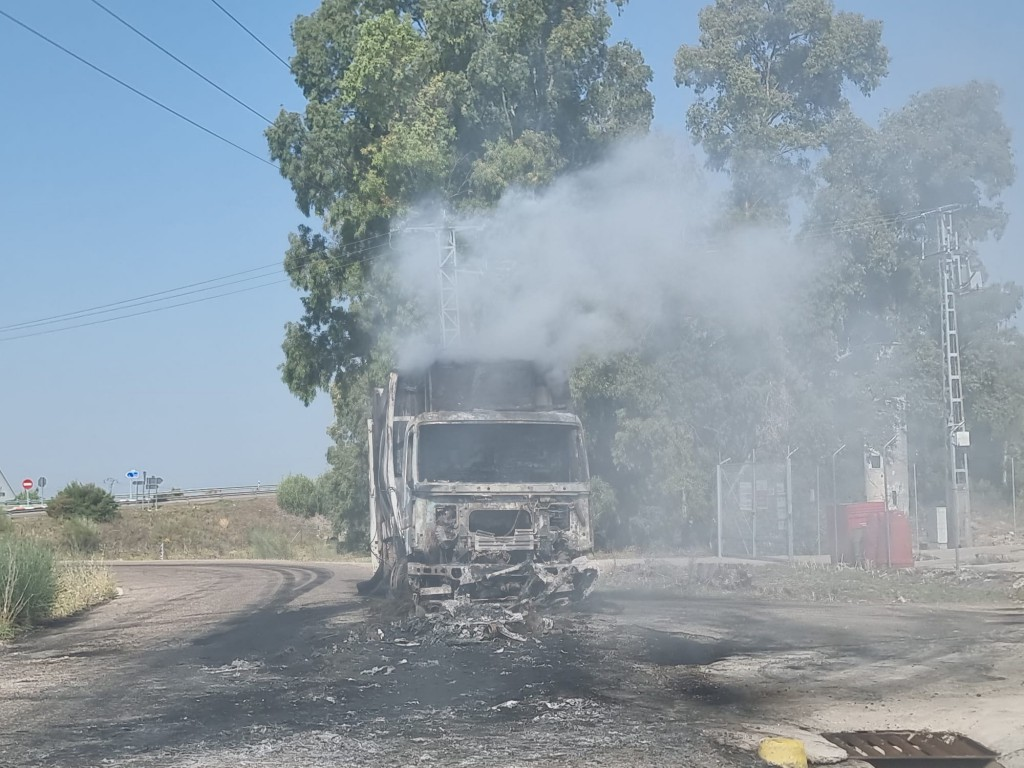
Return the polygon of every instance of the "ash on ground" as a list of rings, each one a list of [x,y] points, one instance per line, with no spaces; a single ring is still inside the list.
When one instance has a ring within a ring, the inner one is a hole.
[[[530,602],[507,604],[471,600],[465,596],[439,602],[434,611],[428,613],[414,605],[389,606],[390,618],[368,625],[350,633],[349,641],[377,641],[404,647],[439,645],[457,646],[495,643],[513,645],[539,643],[544,636],[561,633],[570,619],[565,615],[541,613],[544,606]]]

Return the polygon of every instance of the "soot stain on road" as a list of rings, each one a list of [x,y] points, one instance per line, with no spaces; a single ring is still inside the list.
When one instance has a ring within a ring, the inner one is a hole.
[[[704,707],[728,701],[713,685],[691,679],[659,681],[661,685],[641,691],[627,682],[627,665],[653,663],[644,637],[630,638],[614,654],[588,641],[602,632],[583,616],[559,615],[555,630],[524,642],[497,642],[460,646],[436,645],[398,646],[386,640],[366,640],[380,625],[359,625],[332,635],[322,631],[334,618],[352,613],[354,603],[289,610],[267,608],[197,640],[191,646],[166,655],[158,666],[182,670],[159,701],[128,723],[75,730],[62,748],[47,755],[69,766],[118,756],[122,760],[177,753],[199,742],[241,748],[259,741],[311,731],[374,734],[374,740],[406,745],[444,733],[459,733],[465,745],[512,737],[532,743],[544,732],[550,740],[531,747],[538,759],[550,754],[566,733],[583,733],[574,740],[609,749],[625,737],[620,728],[647,734],[673,722],[677,744],[692,737],[697,730],[672,714],[682,705]]]
[[[673,764],[754,765],[751,756],[725,750],[708,735],[714,728],[756,717],[807,694],[808,676],[839,674],[846,695],[857,695],[864,676],[847,677],[864,664],[887,666],[905,657],[927,664],[951,652],[945,626],[963,626],[963,617],[922,615],[913,620],[921,638],[899,629],[893,645],[874,637],[875,628],[885,629],[885,610],[861,606],[854,622],[841,610],[772,606],[749,600],[657,600],[600,597],[568,612],[550,612],[527,623],[536,631],[519,641],[500,634],[492,641],[434,642],[446,633],[409,634],[415,626],[381,602],[365,602],[310,568],[219,567],[230,595],[219,604],[230,606],[263,573],[259,601],[216,617],[210,597],[188,609],[201,632],[168,642],[159,634],[111,634],[112,621],[82,627],[77,644],[41,637],[26,644],[27,661],[8,663],[4,670],[53,681],[81,670],[94,676],[86,686],[64,688],[57,699],[40,698],[34,707],[0,711],[26,714],[0,737],[0,757],[16,753],[18,766],[174,766],[202,768],[232,764],[293,767],[326,764],[338,767],[433,763],[484,766]],[[1016,629],[993,623],[986,631],[996,640]],[[872,697],[889,689],[875,679]],[[137,614],[149,615],[152,605],[139,603]]]

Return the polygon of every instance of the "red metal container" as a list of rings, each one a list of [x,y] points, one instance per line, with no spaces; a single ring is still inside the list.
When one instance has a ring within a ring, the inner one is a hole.
[[[914,566],[911,529],[908,517],[903,511],[890,510],[888,514],[889,532],[888,541],[886,537],[884,513],[868,523],[866,560],[877,567],[910,568]]]
[[[853,565],[864,564],[873,566],[902,568],[913,567],[913,556],[911,530],[907,514],[901,511],[890,510],[887,517],[884,501],[851,503],[841,506],[834,520],[830,521],[829,532],[832,537],[832,562]],[[886,538],[886,517],[889,521],[889,534]],[[838,537],[833,533],[838,525]]]

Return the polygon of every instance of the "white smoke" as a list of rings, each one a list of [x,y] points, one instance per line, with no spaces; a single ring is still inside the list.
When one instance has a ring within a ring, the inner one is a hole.
[[[786,231],[734,226],[724,236],[722,184],[702,172],[691,153],[673,140],[654,136],[623,143],[601,162],[582,171],[566,175],[541,192],[511,191],[488,213],[457,221],[461,341],[447,356],[484,359],[532,359],[548,369],[565,370],[583,354],[609,355],[627,348],[671,315],[688,315],[734,327],[757,328],[776,322],[808,272],[808,261],[793,251]],[[440,352],[440,288],[438,254],[430,233],[410,233],[400,240],[399,277],[402,288],[419,303],[427,326],[398,343],[400,364],[414,367],[428,363]]]

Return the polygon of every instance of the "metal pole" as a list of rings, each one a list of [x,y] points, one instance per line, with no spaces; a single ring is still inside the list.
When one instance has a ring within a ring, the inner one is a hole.
[[[751,526],[752,538],[752,557],[757,558],[757,485],[756,462],[756,450],[752,450],[751,458],[752,470],[752,522]]]
[[[720,450],[719,453],[719,461],[716,467],[716,483],[717,515],[717,553],[718,557],[723,557],[723,532],[724,528],[723,513],[722,484],[722,467],[732,459],[730,458],[722,459]]]
[[[787,446],[786,473],[786,490],[787,512],[787,553],[790,560],[792,560],[794,553],[793,512],[792,497],[792,465],[791,458],[799,449],[794,449],[790,450]]]
[[[716,517],[717,521],[717,555],[720,559],[723,555],[723,540],[722,501],[722,465],[720,460],[716,467],[716,499],[717,513]]]
[[[1011,455],[1011,482],[1013,525],[1012,529],[1014,534],[1016,535],[1017,525],[1016,493],[1015,478],[1015,470],[1014,457]]]
[[[920,536],[919,511],[918,488],[916,462],[913,465],[913,483],[914,505],[915,530],[914,537],[914,550],[920,551]]]
[[[815,497],[816,507],[816,524],[817,546],[817,554],[820,558],[821,552],[821,521],[820,498],[820,459],[816,464],[816,493]]]
[[[845,443],[832,454],[832,479],[833,501],[833,518],[834,550],[834,556],[837,566],[840,560],[838,528],[838,502],[837,483],[836,458],[840,452],[847,448]]]
[[[890,501],[888,481],[888,469],[886,461],[886,454],[889,448],[899,437],[899,432],[883,445],[880,458],[883,475],[883,485],[885,502],[883,510],[884,514],[886,546],[887,550],[887,567],[892,568],[891,518],[890,509]]]

